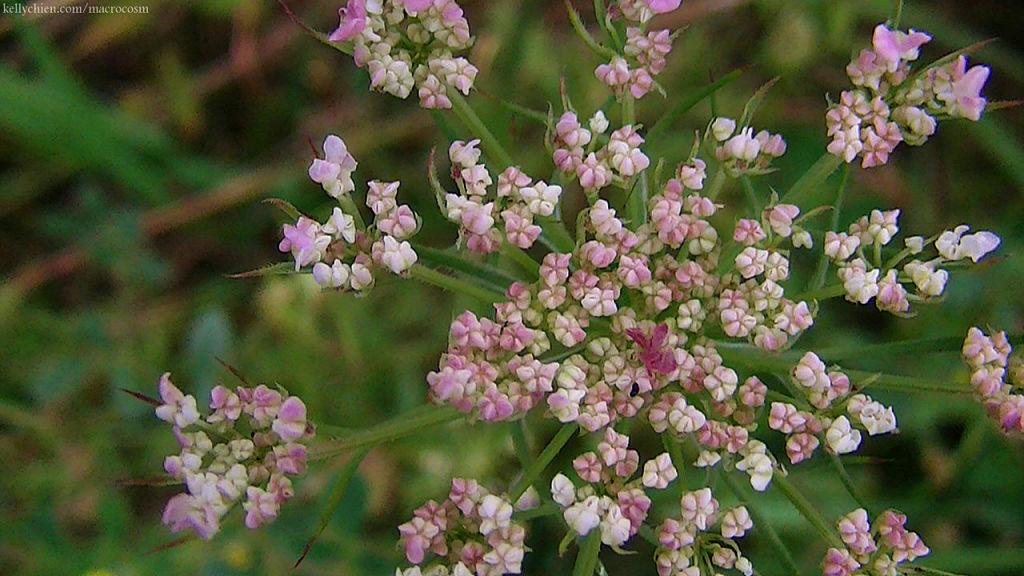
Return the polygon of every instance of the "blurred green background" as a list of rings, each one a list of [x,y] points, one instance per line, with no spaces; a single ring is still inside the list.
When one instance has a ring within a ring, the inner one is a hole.
[[[235,513],[216,540],[158,549],[175,538],[159,524],[161,509],[175,487],[119,486],[118,481],[158,476],[175,440],[148,406],[118,391],[119,387],[154,395],[158,376],[169,369],[180,387],[202,399],[217,382],[233,385],[217,357],[239,368],[251,381],[278,382],[305,399],[316,422],[348,426],[369,426],[425,402],[425,373],[437,364],[452,314],[474,304],[431,288],[386,277],[366,299],[321,292],[307,277],[226,278],[285,258],[275,250],[284,216],[261,199],[282,197],[308,213],[326,216],[330,200],[305,175],[312,151],[332,131],[345,139],[359,163],[357,180],[402,180],[401,197],[425,218],[421,243],[450,246],[455,232],[439,218],[425,177],[429,149],[447,143],[431,115],[409,102],[369,93],[366,75],[345,56],[303,35],[274,1],[118,2],[148,7],[148,14],[0,16],[0,267],[0,558],[0,574],[125,575],[148,574],[390,574],[401,561],[396,528],[426,498],[444,498],[452,475],[483,477],[499,490],[517,470],[507,426],[449,427],[371,451],[332,523],[299,569],[290,569],[313,530],[341,462],[320,463],[298,485],[296,498],[269,528],[249,532]],[[852,345],[930,336],[962,337],[971,324],[1024,333],[1024,178],[1024,115],[1012,109],[990,113],[978,124],[948,122],[924,148],[900,147],[889,167],[852,173],[843,224],[875,207],[903,209],[902,230],[927,235],[964,222],[1003,235],[998,261],[953,277],[945,302],[908,321],[832,301],[800,346]],[[868,441],[849,469],[875,507],[899,507],[933,550],[926,565],[969,574],[1024,574],[1024,447],[1019,439],[1005,439],[974,403],[933,394],[877,395],[896,406],[901,435]],[[790,147],[779,172],[757,182],[783,191],[823,152],[825,92],[837,95],[848,84],[843,67],[891,8],[886,1],[690,0],[662,23],[683,30],[660,81],[676,99],[741,66],[745,74],[716,97],[719,113],[737,117],[750,93],[779,74],[754,124],[785,136]],[[537,110],[559,105],[558,80],[563,75],[575,105],[586,115],[608,97],[591,73],[598,60],[571,34],[561,1],[464,1],[477,41],[470,59],[482,70],[472,102],[530,175],[549,176],[551,161],[541,153],[542,128],[500,106],[498,95]],[[994,69],[985,94],[993,101],[1024,96],[1024,24],[1014,0],[909,2],[902,23],[934,34],[925,61],[988,37],[1002,38],[971,57]],[[817,570],[824,546],[789,506],[771,492],[758,501],[809,574]],[[830,519],[856,506],[818,457],[794,471],[794,481]],[[965,380],[956,353],[853,359],[848,366]],[[557,524],[533,525],[526,574],[569,573],[572,557],[556,558]],[[685,157],[711,113],[704,103],[676,124],[672,139],[654,151],[673,163]],[[336,3],[293,0],[290,4],[303,20],[327,32],[337,24]],[[756,530],[743,545],[763,575],[783,574],[779,563]],[[648,549],[639,556],[607,560],[613,574],[651,574]],[[652,94],[638,108],[648,126],[672,103]],[[554,430],[532,418],[529,442],[538,451]],[[471,137],[451,116],[442,115],[462,137]],[[594,21],[588,2],[579,2],[585,21]]]

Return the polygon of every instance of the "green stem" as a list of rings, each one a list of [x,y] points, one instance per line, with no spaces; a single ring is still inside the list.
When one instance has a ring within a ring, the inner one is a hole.
[[[858,390],[870,388],[910,392],[938,392],[952,394],[974,394],[968,385],[950,384],[944,381],[861,370],[851,370],[843,368],[843,372],[855,383]],[[783,353],[769,353],[747,344],[715,341],[716,350],[727,364],[743,366],[751,370],[783,374],[788,374],[796,364],[805,351],[793,350]]]
[[[709,188],[707,196],[712,201],[716,200],[718,196],[721,192],[725,185],[727,176],[724,170],[720,168],[716,174]]]
[[[480,138],[482,146],[488,153],[492,160],[497,161],[500,167],[499,172],[510,166],[514,165],[513,159],[494,135],[479,117],[461,94],[452,89],[447,95],[452,103],[452,110],[469,129],[474,136]]]
[[[510,429],[510,434],[515,452],[522,468],[525,469],[531,464],[531,455],[522,420],[507,423]]]
[[[342,438],[326,442],[313,448],[310,455],[311,460],[327,459],[349,451],[379,445],[413,435],[427,428],[461,419],[466,416],[453,407],[425,405],[411,412],[397,416],[367,429],[355,431]]]
[[[794,507],[819,533],[829,545],[840,549],[844,549],[844,544],[836,532],[809,501],[794,487],[787,477],[776,474],[772,482]]]
[[[828,456],[840,479],[849,494],[858,504],[862,508],[869,512],[871,516],[875,516],[876,510],[868,504],[866,499],[862,496],[849,475],[839,456],[839,455],[829,452]]]
[[[592,576],[595,572],[597,565],[601,545],[600,534],[600,530],[595,528],[583,538],[571,576]]]
[[[843,163],[842,159],[826,151],[782,197],[782,202],[800,205],[811,199],[811,195],[818,191],[827,178]]]
[[[742,489],[735,479],[730,473],[720,474],[730,492],[746,506],[759,533],[766,535],[771,545],[778,553],[786,567],[788,573],[794,576],[799,576],[800,571],[791,553],[765,515],[761,513],[760,509],[747,502],[742,496]]]
[[[830,230],[834,231],[838,231],[841,208],[844,199],[849,173],[849,165],[843,167],[841,182],[837,192],[836,199],[833,205],[833,210],[831,215]],[[823,250],[809,288],[811,292],[823,288],[827,278],[827,273],[830,260]]]
[[[510,490],[510,500],[515,503],[531,484],[535,481],[561,450],[578,429],[575,424],[565,424],[538,456],[536,460],[524,471],[523,475],[513,486]]]
[[[844,296],[846,293],[845,286],[838,284],[819,288],[795,295],[793,298],[794,301],[825,300]]]
[[[470,283],[462,279],[451,276],[419,264],[414,264],[410,271],[411,277],[423,282],[436,286],[450,292],[459,293],[479,299],[486,302],[492,302],[504,298],[504,293],[495,290]]]
[[[350,194],[342,194],[337,199],[345,213],[353,217],[358,228],[362,230],[366,230],[366,225],[358,208],[352,198]]]
[[[494,289],[504,292],[508,285],[517,280],[506,272],[479,262],[475,261],[463,256],[461,252],[454,252],[447,250],[440,250],[415,243],[412,243],[413,248],[421,260],[426,264],[444,267],[473,276],[478,280],[492,285]]]
[[[939,338],[924,338],[876,344],[863,344],[823,348],[816,351],[817,355],[825,360],[835,362],[846,360],[853,360],[866,357],[875,358],[882,356],[901,356],[913,354],[918,355],[927,353],[952,352],[959,352],[963,343],[963,337],[943,337]]]
[[[903,0],[895,0],[894,3],[892,13],[887,22],[888,27],[893,30],[898,29],[903,10]]]
[[[542,228],[541,240],[545,240],[548,245],[553,249],[561,253],[572,253],[575,247],[575,241],[569,233],[564,224],[564,223],[551,217],[537,217],[536,221]]]
[[[528,274],[531,280],[535,280],[539,278],[539,271],[540,265],[523,250],[504,239],[500,246],[501,253],[516,263],[522,270]]]
[[[571,24],[578,37],[582,40],[587,47],[603,58],[613,58],[617,56],[615,52],[597,42],[587,31],[578,13],[569,1],[565,0],[565,4]],[[602,17],[598,14],[598,18]]]
[[[741,181],[747,201],[752,212],[752,218],[756,219],[760,219],[761,209],[760,204],[753,186],[752,180],[747,176],[741,177]]]

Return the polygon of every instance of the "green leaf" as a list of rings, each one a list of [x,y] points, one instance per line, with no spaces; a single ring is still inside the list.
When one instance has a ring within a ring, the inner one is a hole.
[[[595,528],[588,534],[584,538],[580,546],[574,566],[572,576],[591,576],[596,572],[601,544],[600,535],[600,530]]]
[[[738,127],[750,126],[755,112],[762,102],[768,91],[780,78],[776,76],[761,86],[751,97],[745,105],[741,117],[738,122]]]
[[[665,136],[665,132],[684,114],[708,97],[737,79],[742,73],[743,69],[738,69],[729,73],[718,80],[685,97],[666,113],[651,127],[646,136],[646,140],[651,146]]]
[[[309,552],[313,545],[329,524],[342,501],[348,487],[354,477],[358,467],[368,452],[370,448],[363,448],[354,453],[346,463],[344,467],[337,477],[332,488],[326,505],[316,529],[305,545],[293,568],[297,568],[300,565]]]

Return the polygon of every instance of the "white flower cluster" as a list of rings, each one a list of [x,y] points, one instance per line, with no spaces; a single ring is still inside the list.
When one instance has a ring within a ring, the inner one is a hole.
[[[1000,238],[987,230],[968,235],[969,226],[963,225],[946,231],[930,241],[918,236],[905,238],[905,248],[889,260],[882,261],[882,249],[891,242],[898,232],[899,210],[880,211],[876,210],[852,223],[847,232],[827,232],[824,239],[824,253],[838,266],[837,275],[843,286],[847,300],[865,305],[874,298],[878,309],[896,314],[908,313],[912,301],[925,301],[943,295],[950,274],[942,266],[949,263],[967,259],[977,262],[1000,245]],[[928,260],[918,259],[931,241],[938,255]],[[910,293],[906,287],[912,285],[916,292]]]

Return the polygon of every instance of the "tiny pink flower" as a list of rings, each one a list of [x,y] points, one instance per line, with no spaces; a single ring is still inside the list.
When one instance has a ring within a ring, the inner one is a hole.
[[[328,42],[344,42],[349,41],[360,35],[367,26],[366,17],[365,0],[349,0],[347,6],[338,9],[340,20],[339,26],[328,38]]]

